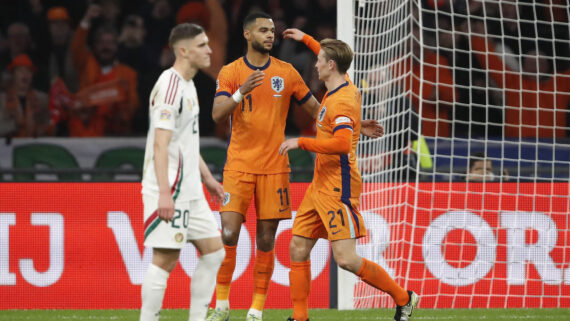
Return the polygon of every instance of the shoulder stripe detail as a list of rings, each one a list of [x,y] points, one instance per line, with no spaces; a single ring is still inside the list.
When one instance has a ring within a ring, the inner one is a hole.
[[[175,80],[174,82],[173,89],[170,96],[168,105],[173,105],[174,103],[175,98],[177,93],[179,81],[178,77],[175,76]]]
[[[217,93],[216,92],[215,97],[222,96],[222,95],[224,96],[231,97],[232,95],[226,91],[221,91]]]
[[[333,135],[337,130],[344,129],[350,129],[352,132],[353,130],[352,126],[344,124],[342,125],[336,126],[333,131]]]
[[[171,74],[168,87],[167,88],[166,94],[164,96],[164,103],[166,103],[167,105],[168,101],[169,93],[170,93],[172,85],[174,74]]]

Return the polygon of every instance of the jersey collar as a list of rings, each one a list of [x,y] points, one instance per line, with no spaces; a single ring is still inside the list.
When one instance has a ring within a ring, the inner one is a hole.
[[[264,66],[258,67],[251,64],[247,59],[246,55],[244,55],[243,58],[246,65],[251,69],[255,71],[256,70],[264,70],[268,68],[271,62],[271,55],[269,58],[267,62]]]
[[[342,84],[333,90],[328,93],[327,96],[328,97],[335,93],[343,87],[348,86],[348,81],[346,81],[346,82]]]

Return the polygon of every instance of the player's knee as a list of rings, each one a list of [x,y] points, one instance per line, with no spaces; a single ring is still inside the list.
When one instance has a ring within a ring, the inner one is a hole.
[[[290,254],[290,258],[292,261],[303,262],[308,260],[310,256],[310,249],[305,246],[302,242],[296,242],[293,238],[292,240],[289,247]]]
[[[239,230],[237,231],[231,228],[224,227],[222,230],[222,238],[223,244],[229,246],[233,246],[237,245],[239,237]]]
[[[209,266],[219,268],[221,265],[225,257],[226,252],[225,251],[223,247],[222,248],[214,252],[208,254],[201,257],[205,260],[207,260]]]
[[[256,235],[257,248],[265,252],[271,251],[274,247],[275,240],[273,235],[267,234]]]
[[[357,268],[359,264],[359,261],[355,259],[356,258],[351,255],[341,255],[343,254],[334,253],[334,258],[338,266],[343,269],[351,272],[356,273],[357,272]]]

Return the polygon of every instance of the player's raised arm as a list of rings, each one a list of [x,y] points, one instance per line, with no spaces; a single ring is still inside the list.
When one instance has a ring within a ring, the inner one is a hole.
[[[288,28],[283,33],[283,37],[286,39],[292,39],[299,42],[303,42],[316,56],[321,49],[320,43],[311,36],[296,28]]]
[[[213,121],[217,123],[225,119],[239,104],[245,95],[251,92],[255,88],[262,84],[264,76],[263,71],[255,70],[237,90],[231,95],[225,92],[220,92],[215,96],[212,112]]]

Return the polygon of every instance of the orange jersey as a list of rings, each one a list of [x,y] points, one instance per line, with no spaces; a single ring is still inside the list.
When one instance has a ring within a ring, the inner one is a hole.
[[[231,132],[229,140],[225,170],[230,170],[256,174],[272,174],[290,172],[288,158],[278,154],[279,145],[285,140],[284,131],[291,98],[293,97],[302,104],[311,97],[311,93],[301,77],[292,65],[271,56],[265,67],[256,67],[250,64],[244,56],[225,66],[220,71],[217,82],[216,96],[223,95],[230,97],[245,81],[252,72],[258,69],[266,73],[262,84],[246,95],[231,115]]]
[[[361,104],[361,97],[357,87],[347,81],[336,89],[329,92],[324,97],[319,110],[317,120],[317,133],[316,140],[332,138],[336,130],[348,128],[352,130],[350,154],[329,154],[317,153],[314,174],[313,185],[317,190],[326,194],[340,197],[343,202],[348,203],[350,198],[358,198],[361,192],[362,182],[360,173],[357,166],[356,149],[360,134]]]

